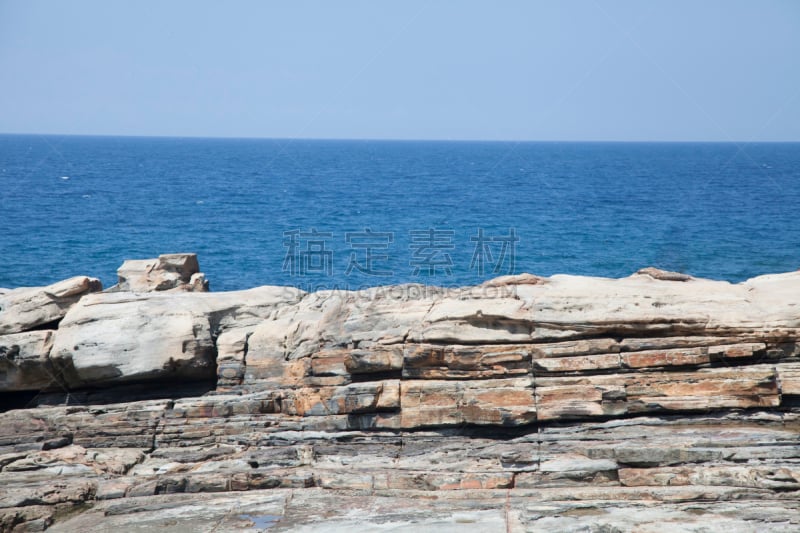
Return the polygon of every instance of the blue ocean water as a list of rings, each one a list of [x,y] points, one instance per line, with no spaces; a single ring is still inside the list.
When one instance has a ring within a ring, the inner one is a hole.
[[[115,270],[125,258],[146,258],[169,252],[196,251],[214,290],[240,289],[265,284],[287,284],[305,288],[360,287],[412,281],[449,286],[470,284],[510,272],[587,274],[619,277],[651,265],[705,277],[738,281],[760,274],[800,268],[800,144],[650,143],[565,143],[261,140],[0,135],[0,288],[44,284],[80,273],[100,277],[107,286],[115,282]]]

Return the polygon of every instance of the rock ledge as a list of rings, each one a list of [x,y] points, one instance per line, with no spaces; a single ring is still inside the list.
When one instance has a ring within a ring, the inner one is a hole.
[[[194,254],[174,254],[123,263],[119,284],[104,292],[97,279],[80,276],[46,287],[0,290],[0,531],[231,531],[380,530],[559,531],[798,531],[800,519],[800,272],[762,276],[734,285],[649,268],[623,279],[518,274],[455,290],[415,285],[309,293],[287,287],[261,287],[244,291],[210,293]]]

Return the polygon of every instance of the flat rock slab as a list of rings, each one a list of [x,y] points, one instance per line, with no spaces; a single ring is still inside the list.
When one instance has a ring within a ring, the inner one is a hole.
[[[277,490],[239,494],[170,495],[130,499],[126,503],[101,502],[76,517],[55,524],[47,531],[62,532],[84,531],[113,532],[120,531],[143,532],[160,531],[169,532],[202,531],[226,532],[245,531],[341,532],[364,531],[418,532],[423,531],[467,532],[508,531],[598,531],[607,530],[656,532],[723,532],[796,531],[800,525],[800,506],[796,500],[745,500],[732,503],[698,500],[679,503],[665,503],[643,498],[612,502],[599,496],[594,499],[560,499],[565,495],[555,492],[549,496],[545,490],[535,495],[515,495],[502,491],[489,493],[475,492],[429,499],[420,494],[411,492],[373,496],[344,491],[304,490]]]

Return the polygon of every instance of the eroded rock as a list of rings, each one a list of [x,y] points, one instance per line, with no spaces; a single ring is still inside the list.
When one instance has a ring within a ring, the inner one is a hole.
[[[103,289],[100,280],[83,276],[77,276],[45,287],[35,287],[14,289],[0,295],[0,335],[23,332],[44,326],[53,326],[65,316],[70,307],[76,303],[82,296]]]
[[[217,337],[229,330],[253,327],[260,321],[269,317],[280,307],[296,302],[302,291],[278,287],[264,287],[247,291],[223,293],[138,293],[120,292],[93,294],[80,301],[67,315],[60,325],[51,353],[51,359],[62,368],[69,384],[74,387],[141,380],[188,380],[216,377]]]
[[[118,279],[118,284],[110,289],[114,291],[146,292],[161,291],[174,291],[207,292],[209,285],[204,275],[199,270],[199,264],[196,254],[163,254],[156,259],[126,260],[117,271]]]
[[[796,531],[800,526],[800,327],[800,274],[762,276],[736,285],[648,269],[619,280],[570,276],[510,276],[477,286],[449,290],[410,285],[354,292],[324,291],[310,294],[276,286],[219,294],[187,290],[196,269],[183,254],[161,274],[136,278],[149,267],[126,262],[128,290],[71,294],[57,329],[0,334],[0,395],[32,390],[28,408],[0,411],[0,531],[38,530],[159,529],[163,531],[265,529],[279,531],[425,528],[457,531],[600,530]],[[217,384],[215,389],[199,397],[179,388],[201,378]],[[47,383],[47,370],[55,374],[60,393]],[[147,384],[149,395],[136,399],[136,391]]]
[[[37,391],[48,390],[61,384],[57,371],[50,363],[49,356],[55,332],[51,330],[41,330],[0,336],[0,393],[10,391]]]

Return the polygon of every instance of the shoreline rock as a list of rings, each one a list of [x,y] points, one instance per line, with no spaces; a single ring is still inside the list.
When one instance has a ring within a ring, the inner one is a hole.
[[[125,261],[118,285],[102,293],[94,278],[78,277],[46,287],[0,291],[0,531],[68,531],[127,527],[134,516],[141,529],[234,531],[248,528],[275,531],[376,527],[527,531],[532,529],[647,530],[798,530],[800,518],[800,272],[760,276],[735,285],[646,268],[627,278],[505,276],[471,288],[449,289],[413,285],[308,293],[288,287],[261,287],[243,291],[209,293],[193,254],[170,254],[155,260]]]
[[[81,276],[78,276],[43,287],[25,287],[9,290],[0,296],[0,335],[19,333],[46,326],[53,326],[65,316],[68,309],[84,295],[102,290],[102,284],[98,279]]]
[[[161,291],[173,291],[208,292],[209,284],[204,275],[199,270],[199,264],[196,254],[187,254],[163,254],[155,259],[133,260],[126,260],[117,271],[118,283],[107,290],[111,292],[126,291],[135,293]]]

